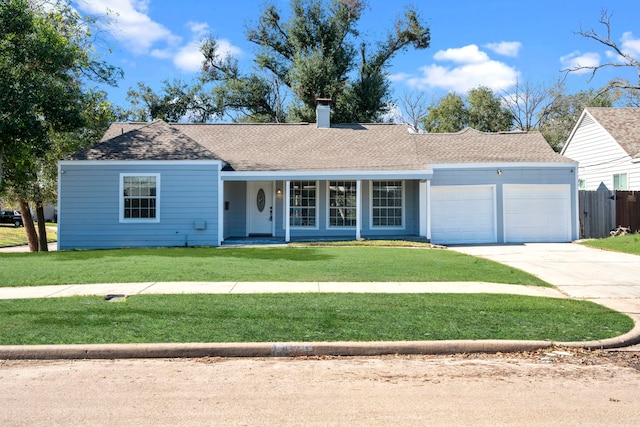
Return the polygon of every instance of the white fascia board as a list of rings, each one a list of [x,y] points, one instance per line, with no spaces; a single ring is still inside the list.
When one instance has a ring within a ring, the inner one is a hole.
[[[58,165],[63,166],[82,165],[105,166],[119,166],[142,165],[198,165],[207,164],[216,165],[221,169],[224,163],[220,160],[124,160],[126,161],[120,160],[116,161],[112,160],[59,160]]]
[[[501,163],[473,163],[439,164],[430,164],[430,166],[433,170],[440,169],[481,169],[500,168],[504,169],[509,168],[574,168],[578,166],[578,162],[562,163],[542,162],[538,163],[534,162],[524,162],[520,163],[510,162],[503,162]]]
[[[230,171],[221,171],[221,177],[223,181],[255,181],[278,180],[371,180],[398,179],[412,179],[421,180],[432,179],[433,175],[433,171],[429,169],[423,170],[395,171],[336,171],[332,170],[326,171],[248,171],[244,172]]]

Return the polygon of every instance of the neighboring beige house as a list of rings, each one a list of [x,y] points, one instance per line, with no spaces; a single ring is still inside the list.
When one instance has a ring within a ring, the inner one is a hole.
[[[640,190],[640,108],[590,107],[585,109],[578,120],[563,149],[561,154],[579,162],[579,189],[584,190],[606,189],[611,190]]]

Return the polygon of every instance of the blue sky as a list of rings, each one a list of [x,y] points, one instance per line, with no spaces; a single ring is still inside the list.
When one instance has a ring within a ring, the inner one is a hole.
[[[611,13],[611,38],[636,58],[640,58],[640,25],[637,18],[637,0],[535,0],[501,0],[415,1],[407,3],[400,1],[370,0],[368,8],[359,24],[359,30],[371,42],[381,40],[401,13],[405,4],[413,4],[431,29],[431,47],[420,51],[410,50],[397,55],[389,68],[396,100],[409,91],[424,91],[429,99],[452,91],[464,93],[471,88],[484,85],[498,92],[508,92],[516,81],[547,84],[562,76],[560,70],[574,63],[596,65],[610,60],[611,53],[600,44],[575,34],[581,27],[605,34],[606,28],[598,23],[603,6]],[[118,88],[107,88],[111,101],[118,105],[126,106],[126,91],[141,81],[155,89],[160,88],[162,80],[179,78],[187,82],[196,77],[200,59],[197,45],[204,35],[210,34],[218,39],[222,48],[238,57],[243,70],[250,71],[256,47],[245,40],[244,31],[247,25],[258,20],[264,0],[209,1],[187,0],[76,0],[75,4],[81,12],[98,16],[110,11],[113,22],[103,27],[99,35],[98,49],[104,49],[104,59],[122,68],[125,75]],[[600,71],[592,82],[588,83],[588,75],[573,74],[567,78],[569,92],[600,87],[615,76],[637,81],[637,76],[631,68]],[[287,16],[289,0],[272,0],[274,4]]]

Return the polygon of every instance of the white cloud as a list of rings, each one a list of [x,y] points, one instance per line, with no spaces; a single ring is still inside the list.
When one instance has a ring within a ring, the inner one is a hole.
[[[480,51],[477,45],[473,44],[459,48],[451,48],[443,51],[439,51],[434,55],[434,59],[441,61],[445,61],[447,60],[456,63],[468,64],[471,63],[482,63],[488,61],[489,59],[488,55],[484,52]]]
[[[461,48],[454,48],[437,52],[434,56],[435,61],[446,61],[453,62],[455,66],[433,64],[421,67],[422,76],[397,75],[397,80],[404,80],[409,86],[423,90],[427,88],[442,89],[459,93],[465,93],[470,89],[480,86],[485,86],[495,91],[505,90],[514,85],[521,74],[516,69],[502,62],[491,59],[488,54],[480,50],[477,46],[472,44]]]
[[[108,13],[113,23],[102,27],[126,48],[137,55],[145,55],[164,60],[171,60],[177,69],[187,72],[196,72],[200,70],[203,57],[199,50],[200,42],[210,31],[209,25],[205,22],[188,22],[186,26],[190,33],[189,41],[184,43],[182,38],[161,24],[152,20],[148,14],[150,0],[78,0],[79,8],[85,12],[95,15],[104,15]],[[242,51],[227,40],[218,40],[220,54],[240,55]]]
[[[211,32],[208,23],[190,22],[187,24],[192,34],[192,38],[190,42],[178,49],[173,59],[174,64],[179,70],[190,72],[196,72],[202,69],[203,54],[200,51],[200,45],[203,38]],[[231,55],[236,56],[241,54],[241,50],[225,39],[217,39],[218,53],[222,56]]]
[[[203,56],[199,49],[199,41],[192,41],[179,49],[173,58],[173,63],[178,69],[189,72],[196,72],[200,70],[202,64]]]
[[[192,34],[191,41],[179,48],[173,57],[173,63],[179,70],[190,72],[196,72],[200,70],[203,58],[202,54],[199,49],[202,38],[208,34],[210,30],[208,23],[196,22],[188,22],[187,26]]]
[[[485,45],[486,48],[500,55],[511,57],[517,57],[522,46],[523,45],[519,42],[514,41],[510,42],[503,41],[505,42],[493,43],[489,43]]]
[[[79,0],[78,5],[82,11],[96,15],[104,15],[109,13],[111,19],[116,22],[104,27],[115,39],[124,44],[126,48],[137,54],[147,54],[154,44],[163,43],[174,46],[180,43],[181,38],[175,35],[163,25],[154,21],[147,15],[149,0]]]
[[[600,54],[592,52],[582,53],[578,51],[575,51],[567,55],[561,57],[560,59],[563,69],[571,69],[581,67],[595,67],[600,65]],[[589,69],[579,69],[573,72],[577,74],[585,74],[591,72]]]
[[[625,53],[636,59],[640,59],[640,39],[634,38],[631,32],[626,32],[622,34],[621,42],[622,42],[621,46],[621,50]]]
[[[405,81],[411,78],[412,77],[410,74],[406,73],[397,73],[395,74],[391,74],[389,77],[390,81],[395,82],[400,82]]]
[[[449,68],[437,65],[431,65],[422,67],[423,76],[416,81],[419,87],[430,86],[460,93],[465,93],[470,89],[480,86],[485,86],[495,91],[505,90],[513,85],[517,81],[519,74],[515,69],[503,63],[496,61],[490,60],[483,63],[469,64],[453,68]]]

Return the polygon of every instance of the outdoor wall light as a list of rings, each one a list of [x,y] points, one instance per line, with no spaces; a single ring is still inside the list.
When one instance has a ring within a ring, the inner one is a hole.
[[[502,175],[502,170],[500,169],[498,169],[497,172],[498,175]]]
[[[277,188],[276,193],[277,195],[281,195],[282,194],[282,190],[281,188]]]

